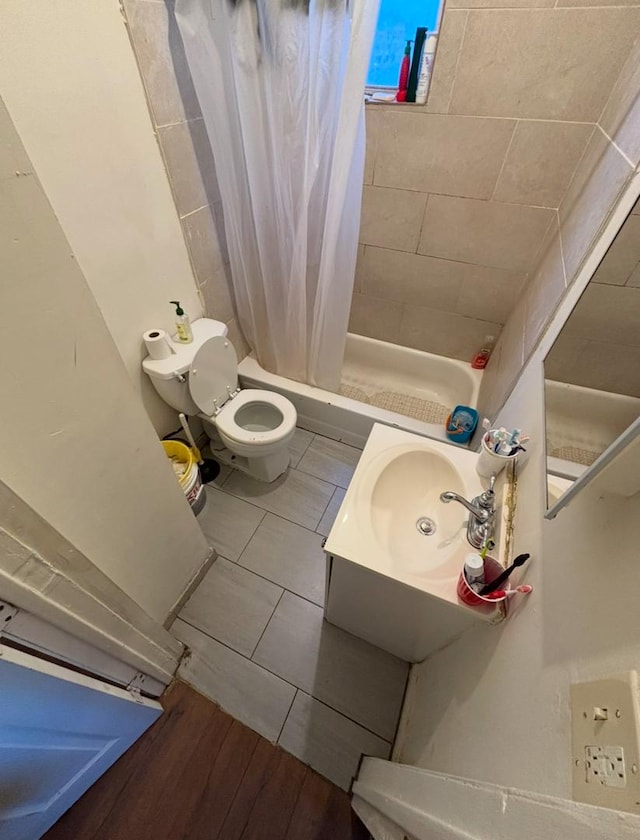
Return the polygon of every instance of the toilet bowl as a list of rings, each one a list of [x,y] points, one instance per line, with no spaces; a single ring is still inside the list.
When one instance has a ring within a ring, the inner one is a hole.
[[[163,400],[177,410],[189,415],[198,414],[218,459],[265,482],[273,481],[286,470],[289,464],[288,444],[294,435],[297,418],[296,409],[288,399],[277,393],[255,389],[240,389],[238,382],[236,353],[228,338],[226,324],[209,319],[200,319],[192,323],[194,342],[186,345],[171,341],[172,356],[167,359],[156,360],[148,357],[143,361],[143,367]]]

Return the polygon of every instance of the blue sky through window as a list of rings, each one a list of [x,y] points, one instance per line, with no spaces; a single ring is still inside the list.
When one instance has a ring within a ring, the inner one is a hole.
[[[398,81],[400,66],[406,41],[414,38],[417,26],[427,27],[430,32],[434,30],[437,22],[440,0],[381,0],[378,23],[367,80],[368,85],[396,87]]]

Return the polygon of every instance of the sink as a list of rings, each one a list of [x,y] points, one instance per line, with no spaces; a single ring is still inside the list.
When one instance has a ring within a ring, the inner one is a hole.
[[[370,508],[367,513],[371,528],[381,548],[387,552],[395,569],[401,573],[432,578],[451,578],[460,568],[452,569],[451,559],[466,542],[467,512],[458,505],[444,505],[438,495],[445,489],[465,494],[465,487],[459,472],[445,453],[411,443],[394,447],[380,458],[383,464],[372,488]]]
[[[477,453],[391,427],[375,424],[326,543],[325,550],[408,585],[458,604],[455,585],[466,554],[474,550],[466,540],[468,513],[459,503],[445,504],[439,498],[441,492],[451,489],[470,500],[486,489],[475,469]],[[419,529],[421,522],[426,533]]]

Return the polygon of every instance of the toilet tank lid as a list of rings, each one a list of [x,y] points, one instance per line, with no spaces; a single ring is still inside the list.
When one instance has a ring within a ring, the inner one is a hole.
[[[211,319],[201,318],[192,322],[193,341],[188,344],[177,343],[172,336],[169,343],[173,353],[169,358],[157,360],[147,356],[142,362],[143,369],[150,377],[165,380],[174,378],[176,374],[185,374],[189,371],[194,357],[199,348],[209,339],[216,336],[225,336],[229,333],[227,326],[222,322]]]

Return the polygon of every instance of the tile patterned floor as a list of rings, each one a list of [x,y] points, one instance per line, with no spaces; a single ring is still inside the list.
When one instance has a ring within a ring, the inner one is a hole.
[[[207,489],[207,505],[197,520],[219,557],[179,615],[171,631],[193,651],[191,657],[181,666],[180,677],[220,704],[230,714],[270,740],[277,743],[341,787],[348,789],[362,754],[388,757],[400,712],[409,665],[324,621],[325,563],[321,540],[329,533],[360,455],[359,450],[298,428],[291,446],[291,467],[287,474],[268,486],[226,467]]]

